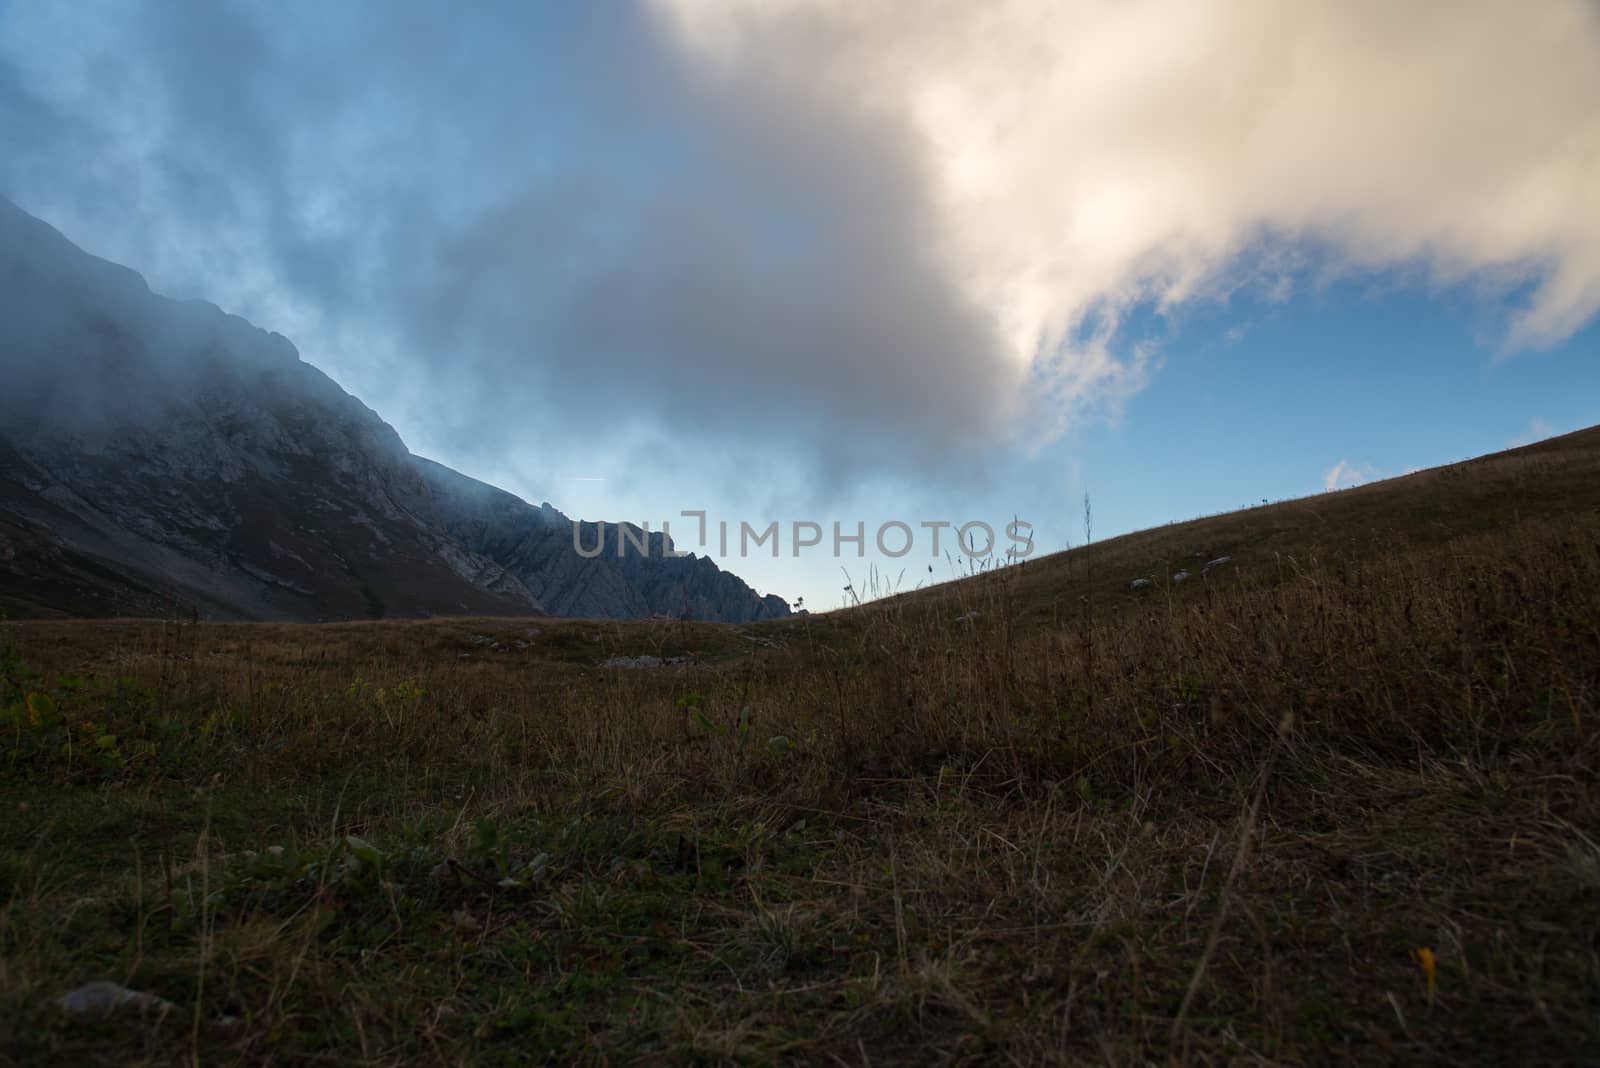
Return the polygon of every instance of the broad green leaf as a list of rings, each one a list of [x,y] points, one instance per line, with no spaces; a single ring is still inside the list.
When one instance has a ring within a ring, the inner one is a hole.
[[[48,694],[33,692],[27,695],[26,701],[31,725],[35,727],[44,728],[56,725],[59,721],[59,712],[54,701]]]
[[[375,845],[357,836],[351,835],[346,837],[346,843],[355,857],[364,864],[376,868],[381,865],[382,855]]]

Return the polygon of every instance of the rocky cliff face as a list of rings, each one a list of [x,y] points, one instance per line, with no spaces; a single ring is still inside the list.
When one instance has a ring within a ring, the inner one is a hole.
[[[468,550],[498,562],[554,615],[605,618],[639,618],[655,616],[744,623],[790,615],[789,605],[779,596],[760,597],[736,576],[720,570],[713,561],[692,555],[676,556],[661,532],[647,535],[634,525],[580,523],[576,532],[572,521],[548,504],[536,509],[510,494],[419,457],[418,463],[433,491],[450,533]]]
[[[0,608],[12,613],[146,614],[190,605],[215,618],[306,620],[449,614],[548,614],[626,618],[653,614],[676,594],[696,619],[743,620],[788,613],[779,598],[762,599],[709,561],[687,570],[681,560],[586,561],[573,551],[570,523],[552,507],[539,508],[410,453],[393,429],[300,356],[287,340],[201,302],[175,302],[151,293],[136,273],[87,255],[46,225],[0,198],[0,494]]]

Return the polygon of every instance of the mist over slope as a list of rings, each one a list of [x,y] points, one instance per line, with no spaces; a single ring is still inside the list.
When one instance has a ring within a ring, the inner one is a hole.
[[[393,428],[298,354],[291,342],[204,302],[179,302],[152,293],[136,272],[84,253],[54,229],[0,198],[0,372],[8,386],[0,395],[0,607],[10,614],[136,615],[193,609],[215,618],[293,620],[473,614],[636,618],[660,613],[740,623],[789,613],[781,597],[761,597],[706,558],[668,558],[659,539],[648,556],[582,558],[574,549],[571,521],[549,505],[540,508],[410,453]]]

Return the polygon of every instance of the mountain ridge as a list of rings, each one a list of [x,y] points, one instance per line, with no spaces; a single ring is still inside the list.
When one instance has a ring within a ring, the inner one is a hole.
[[[553,615],[628,618],[670,613],[673,599],[690,618],[742,623],[789,614],[782,598],[763,597],[707,559],[689,567],[657,548],[647,556],[585,560],[573,549],[571,521],[548,503],[538,506],[410,452],[393,426],[300,355],[291,341],[204,301],[175,301],[153,292],[137,272],[83,252],[53,228],[0,197],[0,371],[11,386],[0,399],[0,608],[11,614],[135,615],[187,611],[218,618],[292,621],[440,615]]]

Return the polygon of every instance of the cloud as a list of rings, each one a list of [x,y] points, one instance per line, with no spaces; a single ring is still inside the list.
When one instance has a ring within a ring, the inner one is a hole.
[[[1511,344],[1541,344],[1565,337],[1600,308],[1600,17],[1592,4],[1548,3],[1531,10],[1497,2],[1328,3],[1008,0],[992,4],[905,5],[844,0],[664,0],[686,39],[737,80],[748,67],[803,69],[907,116],[933,148],[934,185],[926,192],[942,220],[940,239],[958,251],[963,285],[1000,315],[1012,353],[1025,359],[1053,350],[1093,311],[1114,314],[1143,299],[1175,304],[1229,283],[1261,244],[1307,238],[1325,247],[1347,268],[1420,261],[1448,281],[1477,271],[1509,271],[1533,281],[1532,297],[1509,324]]]
[[[1008,357],[990,316],[926,250],[939,225],[923,196],[925,153],[914,132],[795,74],[732,87],[707,79],[654,16],[635,8],[501,6],[479,20],[455,20],[430,4],[324,9],[290,3],[279,17],[255,6],[216,4],[197,14],[123,5],[9,12],[0,59],[0,104],[41,130],[0,163],[0,187],[91,249],[141,268],[158,288],[211,298],[294,337],[304,351],[385,411],[406,410],[457,454],[557,438],[638,434],[806,451],[835,480],[848,470],[979,462],[978,450],[1006,436],[1025,401],[1026,368]],[[72,144],[50,135],[64,115],[83,129]]]
[[[1524,432],[1506,441],[1505,448],[1509,449],[1531,444],[1555,436],[1558,432],[1543,418],[1535,417]]]
[[[92,249],[147,271],[156,287],[209,298],[293,336],[309,358],[460,456],[589,435],[673,436],[685,456],[803,455],[826,482],[881,469],[980,469],[996,447],[1048,437],[1117,406],[1147,382],[1159,357],[1119,331],[1133,309],[1221,299],[1243,286],[1282,301],[1308,264],[1325,273],[1421,264],[1440,284],[1488,280],[1512,299],[1501,341],[1510,349],[1559,342],[1600,308],[1600,38],[1595,7],[1581,3],[1317,3],[1055,0],[906,4],[845,0],[663,0],[647,5],[497,5],[463,15],[399,1],[372,5],[35,5],[0,8],[0,115],[9,131],[0,189]]]
[[[1341,459],[1324,474],[1323,485],[1325,491],[1335,491],[1386,477],[1383,473],[1369,465],[1361,464],[1352,464],[1349,460]]]

